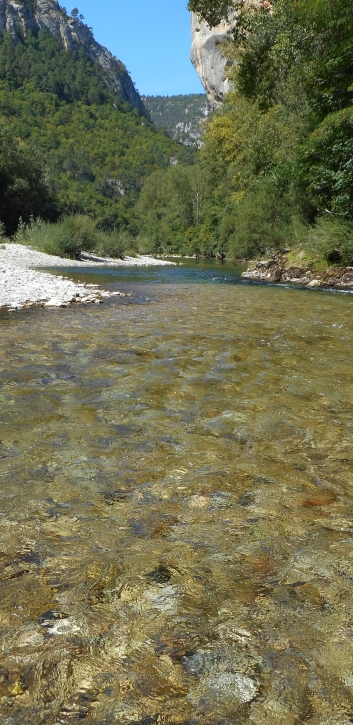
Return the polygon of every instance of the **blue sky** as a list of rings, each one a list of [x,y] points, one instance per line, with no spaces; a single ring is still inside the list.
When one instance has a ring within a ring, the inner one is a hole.
[[[203,91],[200,81],[189,60],[190,50],[190,22],[189,13],[186,9],[187,0],[77,0],[75,5],[72,0],[72,6],[68,4],[70,0],[61,0],[61,4],[65,6],[69,13],[76,6],[85,17],[85,22],[92,27],[97,41],[104,45],[126,65],[141,95],[172,95],[182,93],[198,93]]]

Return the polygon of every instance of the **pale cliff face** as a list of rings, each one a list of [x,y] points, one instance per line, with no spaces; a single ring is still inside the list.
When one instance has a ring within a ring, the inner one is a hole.
[[[192,41],[191,60],[199,76],[208,97],[209,102],[213,110],[218,107],[222,101],[225,93],[229,91],[231,86],[230,82],[224,78],[226,65],[226,61],[222,54],[221,46],[231,26],[225,22],[223,22],[215,28],[210,28],[204,21],[200,21],[196,14],[192,12],[191,17]]]
[[[91,60],[99,62],[105,72],[107,85],[134,108],[138,109],[141,114],[147,115],[141,98],[136,90],[132,81],[124,65],[118,60],[105,48],[96,42],[90,29],[78,19],[69,17],[60,7],[57,0],[0,0],[0,32],[7,30],[18,41],[21,35],[26,35],[29,30],[36,31],[44,29],[57,38],[65,49],[74,50],[84,45]]]

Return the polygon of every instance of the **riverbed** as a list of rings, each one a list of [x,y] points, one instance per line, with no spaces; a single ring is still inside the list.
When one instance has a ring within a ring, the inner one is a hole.
[[[95,283],[133,296],[109,299],[101,306],[1,312],[0,468],[1,474],[0,526],[1,606],[0,720],[7,725],[125,724],[212,725],[349,725],[353,716],[353,526],[352,367],[353,299],[351,295],[238,283],[240,271],[223,264],[190,262],[183,266],[146,269],[57,270],[76,281]]]

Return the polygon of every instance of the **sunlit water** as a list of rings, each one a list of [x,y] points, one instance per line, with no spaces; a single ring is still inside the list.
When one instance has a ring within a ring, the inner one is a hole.
[[[7,725],[125,724],[206,725],[345,725],[353,722],[353,533],[352,363],[353,297],[345,295],[236,284],[236,270],[226,266],[198,266],[189,261],[189,266],[155,270],[81,271],[80,278],[132,293],[133,297],[98,305],[58,310],[32,310],[0,315],[1,354],[0,513],[1,614],[0,721]]]

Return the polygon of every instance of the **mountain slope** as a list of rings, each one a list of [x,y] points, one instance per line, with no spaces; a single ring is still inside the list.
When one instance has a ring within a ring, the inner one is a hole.
[[[0,35],[0,129],[3,139],[10,138],[12,143],[0,145],[0,177],[3,161],[6,168],[16,170],[7,183],[7,197],[0,187],[0,221],[4,221],[8,235],[15,231],[20,217],[27,222],[31,214],[51,219],[64,213],[90,214],[104,228],[126,227],[136,232],[134,209],[145,177],[157,169],[167,168],[173,160],[187,160],[191,152],[177,143],[153,125],[147,116],[142,102],[134,88],[132,100],[127,98],[131,80],[121,64],[108,53],[109,67],[102,67],[102,56],[94,59],[91,52],[94,42],[90,33],[91,45],[75,42],[68,50],[63,42],[69,35],[70,21],[60,26],[61,34],[49,33],[50,22],[46,19],[46,29],[38,29],[32,24],[43,17],[43,1],[34,6],[30,0],[15,7],[32,7],[33,12],[25,16],[16,15],[12,26],[12,1],[5,6],[11,10],[6,15],[7,28]],[[25,163],[25,176],[21,176],[19,162],[12,165],[8,149],[18,147],[17,159],[35,158],[38,179],[41,158],[42,168],[41,183],[45,182],[51,197],[42,208],[38,208],[38,198],[31,206],[25,193],[32,183]],[[53,0],[48,1],[52,22],[68,18],[60,8],[52,18],[52,6],[59,7]],[[35,14],[33,8],[41,7],[41,15]],[[8,198],[17,199],[9,207]],[[0,0],[3,12],[5,0]],[[24,23],[29,16],[29,25]]]
[[[110,89],[142,114],[145,114],[144,105],[123,63],[115,58],[106,48],[97,43],[90,28],[85,25],[77,14],[69,17],[65,9],[60,6],[57,0],[0,0],[0,33],[6,30],[13,38],[16,44],[28,36],[30,32],[37,35],[40,30],[45,30],[56,38],[63,49],[76,52],[84,48],[89,60],[100,65],[105,82]]]
[[[205,94],[191,94],[187,95],[163,96],[144,96],[143,99],[144,104],[149,113],[152,120],[156,125],[166,129],[169,135],[182,144],[198,148],[201,146],[201,139],[203,131],[202,122],[206,119],[210,112],[210,108]]]

